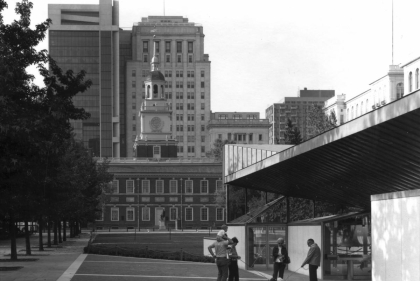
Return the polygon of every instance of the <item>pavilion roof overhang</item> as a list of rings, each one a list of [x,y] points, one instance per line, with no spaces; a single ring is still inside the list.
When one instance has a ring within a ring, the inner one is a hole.
[[[370,209],[370,195],[399,191],[416,189],[420,189],[420,90],[373,111],[367,113],[353,120],[302,143],[271,155],[249,165],[237,165],[236,161],[241,161],[242,157],[224,158],[224,179],[227,184],[278,193],[288,196],[334,202],[339,204],[356,206]],[[225,156],[229,154],[229,149],[239,150],[232,145],[226,145]]]

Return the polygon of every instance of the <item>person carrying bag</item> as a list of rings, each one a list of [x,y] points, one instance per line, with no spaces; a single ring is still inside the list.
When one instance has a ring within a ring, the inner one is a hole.
[[[277,277],[280,277],[280,280],[283,280],[284,272],[286,265],[290,263],[290,258],[287,251],[283,238],[279,238],[277,241],[277,245],[273,248],[273,257],[274,261],[273,268],[273,275],[272,279],[269,280],[272,281],[277,281]]]

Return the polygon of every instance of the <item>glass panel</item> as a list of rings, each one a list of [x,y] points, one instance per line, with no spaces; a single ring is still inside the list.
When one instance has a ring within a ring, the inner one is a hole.
[[[284,238],[285,242],[285,245],[287,245],[286,234],[286,226],[277,226],[273,227],[268,227],[268,234],[269,254],[268,258],[269,264],[269,268],[273,269],[273,260],[272,253],[274,248],[277,244],[277,240],[280,238]]]
[[[265,270],[267,267],[266,263],[267,261],[267,227],[249,227],[248,230],[248,260],[247,262],[250,268],[254,270]]]
[[[324,228],[324,272],[325,276],[332,276],[335,278],[353,280],[357,279],[370,280],[372,268],[371,259],[371,241],[370,214],[365,214],[341,220],[325,223]]]

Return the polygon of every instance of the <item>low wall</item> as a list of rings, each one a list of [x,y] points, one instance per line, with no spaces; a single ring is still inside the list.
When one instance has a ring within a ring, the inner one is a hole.
[[[236,247],[237,252],[240,257],[241,255],[241,259],[245,261],[245,251],[246,247],[245,240],[245,226],[229,226],[228,229],[227,234],[229,238],[231,238],[236,237],[239,241],[238,245]],[[217,233],[215,233],[214,236],[210,237],[205,237],[203,240],[203,254],[206,256],[210,256],[208,249],[209,246],[216,241],[216,237]],[[238,261],[238,267],[244,269],[245,269],[245,265],[242,261]]]
[[[320,247],[322,252],[321,225],[314,225],[312,226],[288,226],[288,237],[287,241],[288,243],[287,247],[291,262],[288,266],[288,270],[293,271],[300,269],[302,262],[306,259],[309,248],[306,241],[310,238],[314,239],[315,243]],[[321,265],[318,269],[317,274],[318,278],[322,279],[322,258],[321,261]],[[297,272],[305,275],[309,275],[309,271],[301,269]],[[307,264],[304,268],[308,268]]]
[[[420,281],[420,249],[419,245],[420,237],[420,189],[415,190],[375,195],[371,196],[371,210],[372,264],[372,281]]]

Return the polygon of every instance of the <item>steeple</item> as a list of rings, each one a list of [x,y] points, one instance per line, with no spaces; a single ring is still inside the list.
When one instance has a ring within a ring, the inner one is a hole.
[[[156,55],[156,51],[159,45],[159,41],[155,40],[156,36],[157,35],[153,35],[154,40],[153,41],[154,44],[153,49],[153,57],[151,61],[151,71],[159,71],[159,61]]]

